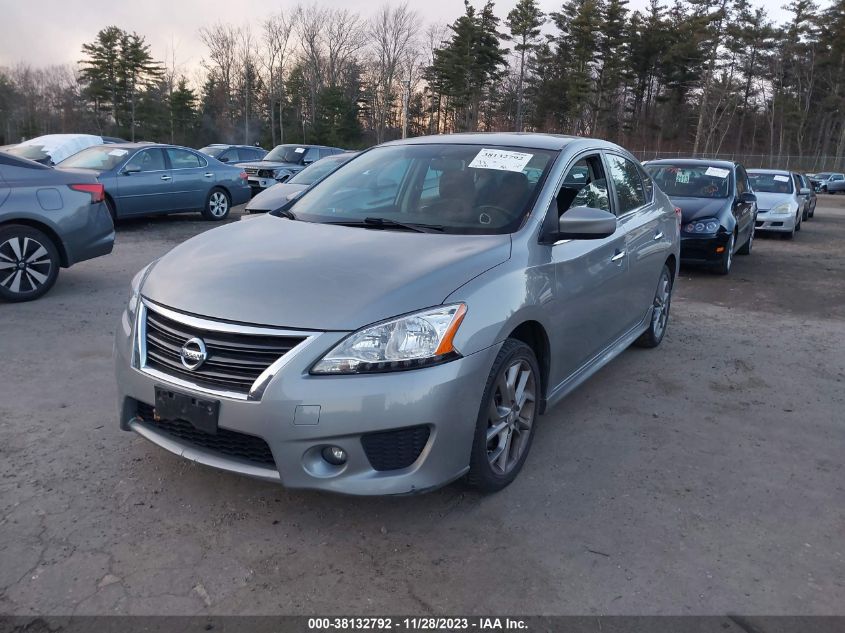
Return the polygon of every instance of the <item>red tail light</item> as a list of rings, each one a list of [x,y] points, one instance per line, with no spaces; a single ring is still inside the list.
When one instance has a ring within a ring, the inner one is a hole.
[[[91,203],[98,203],[104,201],[104,185],[100,183],[94,184],[73,184],[69,185],[71,189],[78,191],[89,193],[92,198]]]
[[[675,207],[674,209],[679,226],[682,222],[682,209],[679,207]]]
[[[248,178],[247,172],[246,171],[242,171],[239,176],[241,180],[247,180]]]

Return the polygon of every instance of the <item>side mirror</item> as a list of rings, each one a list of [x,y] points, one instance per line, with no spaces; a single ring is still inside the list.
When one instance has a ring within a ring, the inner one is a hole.
[[[811,191],[809,188],[805,187],[804,187],[799,190],[800,195],[804,195],[805,196],[810,195]]]
[[[617,217],[608,211],[587,207],[573,207],[561,215],[558,222],[558,232],[555,239],[601,239],[613,235],[617,227]]]
[[[135,173],[139,173],[141,170],[140,166],[136,165],[127,165],[123,168],[121,173],[125,175],[129,175]]]
[[[750,191],[746,191],[739,195],[739,201],[742,203],[748,204],[757,202],[757,198],[755,194]]]

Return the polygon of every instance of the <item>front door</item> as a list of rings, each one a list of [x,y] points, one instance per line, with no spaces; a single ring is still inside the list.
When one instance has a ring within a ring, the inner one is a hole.
[[[170,170],[166,168],[165,156],[161,148],[148,148],[140,151],[133,155],[120,172],[117,181],[117,208],[118,216],[139,215],[163,212],[174,210],[172,198],[172,187]]]
[[[626,318],[625,302],[628,268],[625,230],[620,227],[611,237],[594,240],[563,240],[551,246],[551,260],[555,270],[554,306],[550,311],[554,333],[550,335],[553,357],[551,383],[553,387],[561,383],[598,355],[614,341],[624,329]],[[600,153],[582,156],[570,167],[562,183],[559,198],[567,209],[583,206],[613,211],[611,196]],[[557,208],[554,204],[549,213],[556,213]]]

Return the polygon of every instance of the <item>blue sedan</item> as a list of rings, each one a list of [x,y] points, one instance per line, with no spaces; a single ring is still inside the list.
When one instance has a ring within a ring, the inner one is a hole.
[[[227,165],[192,149],[169,145],[142,143],[123,143],[90,147],[60,162],[58,168],[84,169],[94,172],[98,181],[105,186],[105,202],[114,220],[141,215],[200,211],[207,220],[217,221],[226,219],[232,206],[248,202],[251,194],[246,174],[241,168]]]

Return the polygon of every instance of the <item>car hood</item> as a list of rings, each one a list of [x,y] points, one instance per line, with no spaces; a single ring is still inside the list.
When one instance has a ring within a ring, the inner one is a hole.
[[[261,169],[275,169],[280,168],[297,169],[303,166],[296,163],[273,161],[260,161],[238,162],[238,167],[247,167]]]
[[[767,211],[780,203],[793,201],[793,194],[774,193],[762,192],[755,192],[757,199],[759,212],[763,212]]]
[[[246,210],[270,211],[278,209],[289,201],[290,197],[308,188],[308,185],[285,183],[276,184],[266,189],[254,197],[246,206]]]
[[[510,235],[448,235],[326,225],[264,216],[248,222],[239,222],[205,232],[179,245],[159,260],[144,283],[142,293],[147,299],[180,311],[228,321],[303,329],[350,331],[384,319],[443,303],[447,296],[471,279],[509,259],[511,247]]]
[[[681,209],[683,223],[689,222],[701,218],[712,217],[719,218],[722,210],[729,204],[730,200],[722,198],[702,198],[680,197],[670,197],[671,202],[677,207]]]

